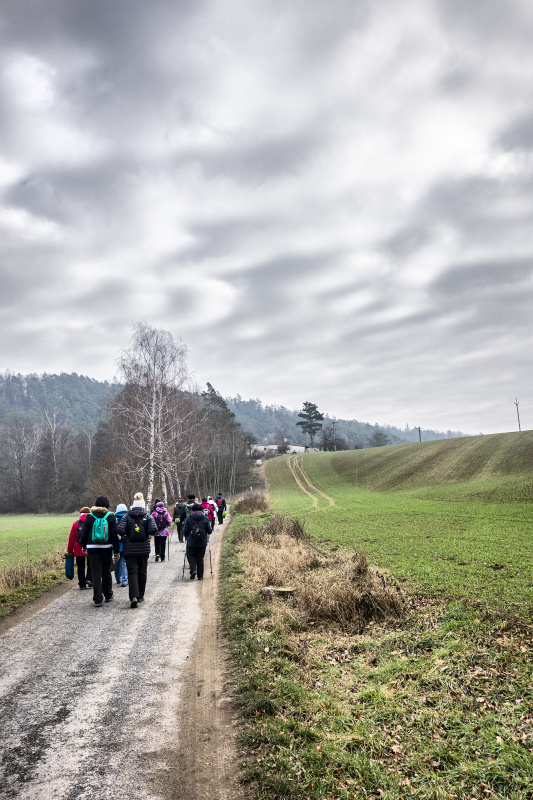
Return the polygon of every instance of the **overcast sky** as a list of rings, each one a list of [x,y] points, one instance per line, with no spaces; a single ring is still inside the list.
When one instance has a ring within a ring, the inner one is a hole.
[[[330,415],[370,422],[489,433],[517,429],[516,397],[524,428],[533,428],[532,312],[533,276],[533,5],[530,0],[166,0],[2,0],[0,7],[0,371],[73,372],[110,380],[119,350],[129,346],[132,322],[144,320],[184,339],[198,384],[209,381],[223,394],[299,408],[308,400]]]

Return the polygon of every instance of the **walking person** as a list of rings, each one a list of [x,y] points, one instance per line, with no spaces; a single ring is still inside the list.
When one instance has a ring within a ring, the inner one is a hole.
[[[124,515],[119,524],[118,531],[123,541],[123,551],[127,566],[130,607],[135,609],[138,603],[144,600],[147,579],[148,561],[150,553],[150,536],[157,532],[157,527],[153,516],[147,513],[143,493],[135,493],[133,503],[129,511]]]
[[[183,522],[181,518],[181,515],[185,505],[184,499],[180,496],[177,503],[175,504],[173,512],[173,520],[176,526],[178,537],[179,542],[184,542],[183,531]]]
[[[67,548],[67,553],[74,555],[77,568],[78,583],[80,590],[85,590],[87,586],[92,586],[91,577],[90,565],[88,561],[87,552],[83,549],[79,539],[82,529],[82,525],[91,509],[88,507],[82,507],[79,513],[79,519],[74,522],[70,531]]]
[[[169,527],[172,523],[172,519],[169,514],[162,501],[157,501],[156,508],[151,512],[156,524],[157,531],[154,535],[155,557],[155,561],[165,561],[167,539],[169,535]]]
[[[187,543],[187,554],[190,570],[190,580],[197,578],[202,581],[204,573],[204,558],[209,536],[211,532],[211,526],[199,503],[195,503],[192,508],[190,514],[187,518],[184,524],[184,533]]]
[[[116,583],[124,587],[128,586],[128,576],[127,567],[123,551],[123,544],[122,540],[119,540],[119,548],[120,556],[118,561],[115,565],[115,577]],[[127,513],[127,508],[126,504],[118,504],[115,513],[116,520],[118,525],[123,516]]]
[[[185,524],[186,520],[190,515],[194,507],[198,502],[195,494],[190,492],[187,496],[187,501],[184,506],[181,513],[180,519],[183,525]],[[188,554],[188,550],[187,537],[184,530],[184,537],[186,545],[185,554],[187,561],[189,561]]]
[[[207,496],[207,503],[208,501],[211,505],[213,509],[216,518],[217,510],[217,505],[215,501],[212,496]]]
[[[215,501],[217,505],[217,510],[218,522],[221,526],[223,523],[225,514],[227,507],[226,501],[220,492],[216,495]]]
[[[93,600],[96,607],[102,607],[104,598],[106,602],[111,602],[113,598],[112,580],[111,573],[113,559],[118,562],[119,556],[119,543],[115,515],[109,509],[109,501],[107,497],[102,495],[97,497],[93,506],[82,524],[81,544],[83,549],[87,551],[91,569],[93,588]]]
[[[215,513],[213,509],[213,506],[209,503],[208,499],[204,497],[202,500],[201,506],[204,513],[207,517],[211,526],[211,529],[214,530],[215,520]]]

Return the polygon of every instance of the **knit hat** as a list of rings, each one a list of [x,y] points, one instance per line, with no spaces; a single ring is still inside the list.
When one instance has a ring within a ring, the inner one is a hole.
[[[196,496],[194,495],[196,494],[191,493],[187,495],[189,501],[190,500],[194,500]]]
[[[162,501],[158,501],[156,504],[156,507],[163,507],[164,509],[164,503]]]
[[[127,505],[122,503],[117,505],[116,512],[115,511],[116,514],[120,512],[127,512]]]
[[[139,507],[144,508],[146,507],[145,502],[144,496],[142,492],[137,492],[134,496],[132,508],[136,508]]]
[[[102,495],[103,496],[98,496],[95,501],[95,506],[98,507],[102,507],[108,509],[109,509],[109,504],[110,506],[109,500],[107,497]]]

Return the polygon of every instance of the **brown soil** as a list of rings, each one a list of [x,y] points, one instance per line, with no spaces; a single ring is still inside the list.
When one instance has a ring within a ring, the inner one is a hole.
[[[251,800],[252,795],[248,788],[241,783],[242,775],[241,763],[244,755],[237,742],[239,724],[238,713],[233,703],[231,691],[231,676],[232,666],[226,641],[222,632],[218,598],[219,565],[222,536],[218,535],[217,546],[212,548],[212,560],[213,576],[209,574],[208,554],[206,554],[206,572],[202,585],[202,618],[191,663],[184,680],[182,712],[179,728],[181,733],[175,772],[173,799],[182,798],[189,800]]]

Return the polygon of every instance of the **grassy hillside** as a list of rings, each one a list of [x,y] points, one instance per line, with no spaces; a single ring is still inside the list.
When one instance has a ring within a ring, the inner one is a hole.
[[[310,470],[318,481],[331,488],[342,485],[379,492],[403,492],[406,496],[440,500],[475,499],[492,502],[533,502],[533,430],[520,433],[510,433],[400,445],[337,453],[314,454],[306,458],[306,471]],[[286,461],[278,460],[269,465],[269,478],[275,486],[285,483],[290,471]]]
[[[330,465],[343,483],[375,491],[401,491],[409,495],[443,500],[452,499],[478,499],[494,502],[533,501],[533,431],[500,434],[396,446],[335,454]]]
[[[370,558],[401,580],[408,581],[414,593],[435,596],[443,594],[456,599],[481,598],[495,607],[502,602],[514,604],[517,610],[533,601],[527,577],[533,570],[533,552],[529,545],[532,511],[533,465],[533,431],[381,448],[355,452],[309,454],[304,457],[293,456],[275,460],[268,465],[267,472],[274,511],[295,514],[305,520],[307,529],[315,539],[335,545],[365,550]]]
[[[247,772],[261,800],[363,800],[504,798],[530,800],[533,783],[533,629],[532,466],[533,432],[402,445],[363,451],[286,456],[268,463],[266,470],[272,510],[301,519],[314,541],[334,559],[339,550],[365,550],[370,561],[389,572],[403,591],[408,611],[401,624],[370,623],[361,636],[340,625],[301,622],[290,599],[268,600],[250,589],[254,567],[228,542],[225,595],[227,624],[242,671],[241,704],[248,719],[244,740],[249,749]],[[313,584],[311,576],[292,575],[289,554],[284,559],[283,585]],[[245,522],[238,516],[232,524],[236,542]],[[264,516],[248,518],[248,525],[265,521]]]

